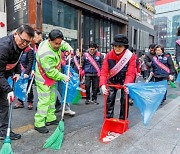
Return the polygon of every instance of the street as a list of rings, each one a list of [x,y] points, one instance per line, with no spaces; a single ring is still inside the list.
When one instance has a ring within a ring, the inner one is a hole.
[[[126,136],[126,133],[125,133],[110,143],[108,144],[101,143],[99,140],[99,137],[103,121],[103,96],[98,94],[98,100],[100,104],[98,105],[93,104],[85,105],[83,98],[79,104],[80,105],[71,105],[72,110],[76,111],[76,116],[72,117],[66,115],[64,120],[65,126],[65,137],[63,141],[62,147],[59,151],[48,149],[44,149],[42,148],[45,141],[55,130],[56,126],[47,126],[51,131],[47,134],[41,134],[33,129],[34,115],[36,111],[35,108],[37,101],[37,96],[35,95],[34,110],[27,110],[27,107],[20,109],[13,109],[13,118],[12,127],[15,132],[22,134],[22,138],[16,141],[12,141],[12,148],[14,153],[23,154],[31,154],[38,153],[42,154],[59,153],[75,154],[96,153],[104,153],[105,150],[108,153],[117,153],[118,149],[122,151],[120,143],[117,150],[117,146],[113,146],[113,143],[120,138]],[[138,123],[142,124],[141,116],[139,111],[135,106],[130,106],[129,115],[129,122],[130,120],[129,129],[130,131],[132,127],[134,128]],[[158,110],[160,110],[180,95],[180,87],[176,84],[178,88],[172,88],[169,86],[167,97],[167,99],[164,104],[165,105],[160,106]],[[115,117],[118,117],[119,111],[119,96],[116,98]],[[141,130],[135,130],[134,134],[135,133],[142,133]],[[61,116],[61,112],[57,114],[59,120]],[[108,145],[112,145],[110,147],[106,145]]]

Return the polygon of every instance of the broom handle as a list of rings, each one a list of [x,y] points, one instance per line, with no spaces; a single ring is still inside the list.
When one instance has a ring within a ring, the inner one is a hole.
[[[9,137],[10,135],[11,126],[12,114],[13,106],[12,108],[12,104],[13,103],[9,102],[9,116],[8,125],[7,132],[6,136]]]
[[[64,98],[64,102],[63,106],[61,119],[63,120],[65,108],[66,100],[68,88],[68,83],[70,82],[66,82],[65,94]],[[67,76],[69,77],[70,70],[70,66],[71,56],[69,58],[68,67]]]
[[[30,92],[34,78],[34,75],[33,75],[30,83],[27,90],[26,94],[27,96],[29,92]]]
[[[9,137],[10,137],[11,126],[12,116],[13,106],[12,105],[12,101],[10,101],[12,100],[8,101],[9,105],[9,116],[8,125],[7,132],[6,136]],[[13,82],[12,87],[14,91],[15,83],[15,79],[13,79]]]

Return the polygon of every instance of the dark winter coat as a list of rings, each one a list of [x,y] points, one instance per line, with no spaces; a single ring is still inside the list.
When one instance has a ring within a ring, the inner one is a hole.
[[[133,83],[135,78],[136,72],[136,58],[135,54],[133,54],[128,63],[122,68],[120,72],[108,80],[112,83],[115,84],[121,84],[121,85],[129,83]],[[101,71],[100,82],[100,88],[102,85],[106,85],[108,82],[107,78],[110,70],[118,63],[123,56],[126,50],[124,50],[121,54],[117,55],[114,50],[112,50],[106,54],[102,67]]]
[[[18,48],[15,42],[13,34],[4,37],[0,39],[0,91],[2,91],[8,93],[12,91],[12,90],[7,81],[7,79],[8,77],[13,75],[13,73],[18,74],[22,73],[21,72],[20,64],[18,61],[18,64],[12,69],[8,71],[6,69],[6,65],[9,64],[13,64],[17,62],[21,54],[22,50]]]

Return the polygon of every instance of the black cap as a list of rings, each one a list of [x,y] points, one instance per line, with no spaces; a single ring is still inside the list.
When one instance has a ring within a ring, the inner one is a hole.
[[[124,35],[122,34],[118,34],[114,36],[114,42],[113,42],[110,44],[114,46],[115,45],[121,45],[128,46],[129,40],[128,42],[128,38]]]

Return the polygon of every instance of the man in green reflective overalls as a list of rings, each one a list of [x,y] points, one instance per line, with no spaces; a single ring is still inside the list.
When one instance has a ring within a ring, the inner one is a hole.
[[[35,124],[34,122],[35,127],[34,127],[38,132],[43,133],[47,133],[50,131],[45,127],[48,125],[56,125],[59,123],[56,119],[55,111],[56,91],[56,85],[55,81],[62,80],[66,82],[70,81],[69,80],[69,77],[64,74],[63,75],[60,71],[61,56],[60,58],[61,52],[63,50],[69,50],[70,46],[67,42],[63,41],[63,35],[61,31],[57,30],[53,30],[49,33],[49,37],[48,40],[43,41],[39,46],[36,56],[37,63],[36,64],[35,80],[37,88],[38,97],[37,112],[35,115]]]

